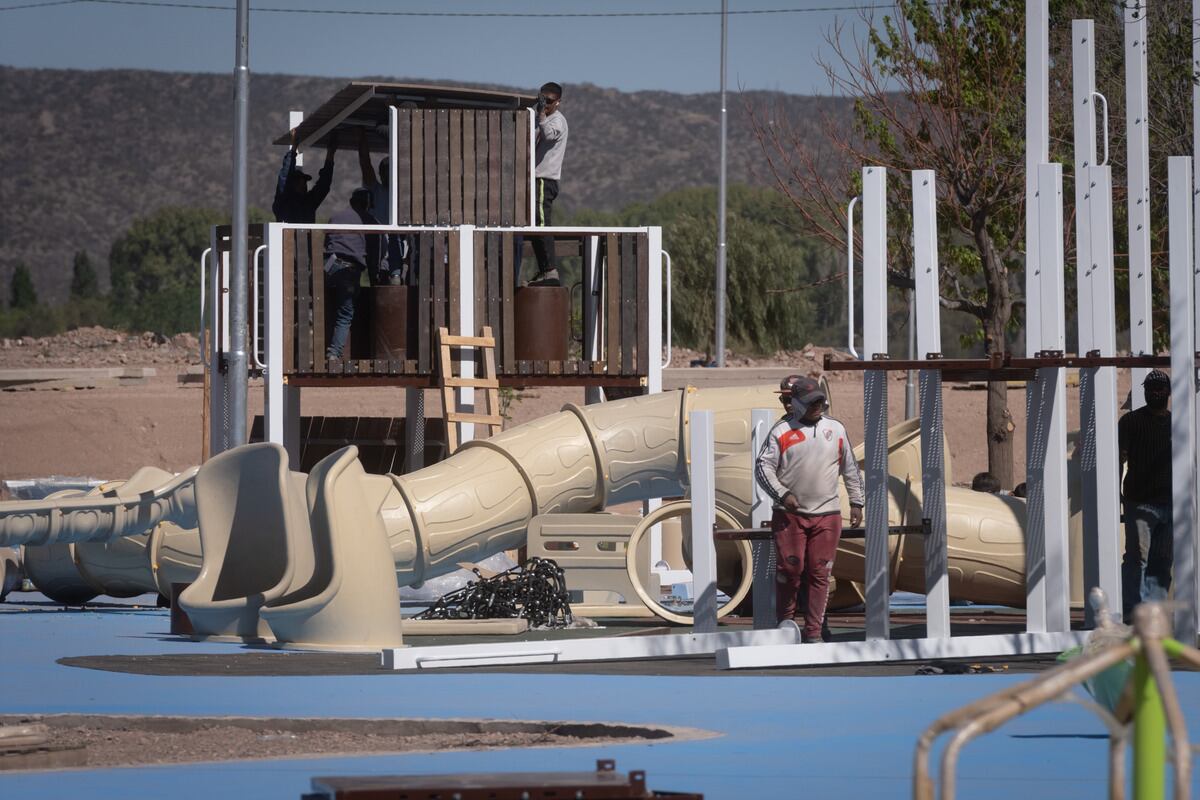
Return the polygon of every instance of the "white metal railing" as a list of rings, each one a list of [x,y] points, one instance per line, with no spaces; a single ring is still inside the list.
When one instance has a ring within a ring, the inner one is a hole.
[[[854,346],[855,316],[854,287],[854,235],[853,212],[859,200],[858,195],[850,200],[847,209],[847,287],[848,309],[848,350],[855,359],[861,358]]]
[[[671,257],[668,251],[662,248],[661,253],[664,261],[665,273],[665,304],[666,332],[665,357],[662,366],[663,370],[668,367],[672,358],[672,321],[671,298],[671,284],[672,280],[671,269]]]

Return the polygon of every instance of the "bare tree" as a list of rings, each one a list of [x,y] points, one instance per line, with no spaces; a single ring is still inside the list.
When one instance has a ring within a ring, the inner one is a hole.
[[[864,16],[868,31],[865,37],[852,37],[841,23],[827,34],[832,56],[820,62],[835,93],[854,98],[854,125],[849,129],[827,118],[820,142],[798,136],[798,128],[771,108],[750,109],[754,127],[779,190],[793,203],[807,229],[830,243],[845,247],[844,215],[847,201],[861,190],[860,166],[871,164],[885,166],[895,178],[889,181],[889,284],[911,289],[911,170],[932,168],[937,175],[941,301],[943,308],[967,313],[978,321],[974,337],[989,353],[1006,351],[1006,338],[1014,334],[1014,313],[1025,303],[1015,288],[1023,265],[1024,193],[1024,3],[1013,0],[983,2],[898,0],[895,16]],[[988,469],[1006,486],[1013,486],[1013,426],[1003,381],[990,383],[987,398]]]

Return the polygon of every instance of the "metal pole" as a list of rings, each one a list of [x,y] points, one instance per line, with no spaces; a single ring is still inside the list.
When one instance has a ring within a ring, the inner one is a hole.
[[[913,289],[906,292],[909,309],[908,332],[908,358],[916,361],[917,317]],[[915,382],[916,370],[908,370],[906,374],[905,395],[905,420],[917,417],[916,388]]]
[[[230,274],[230,347],[228,365],[230,408],[229,443],[235,447],[246,443],[248,372],[247,356],[248,222],[247,199],[247,161],[249,78],[248,56],[249,40],[249,15],[248,0],[238,0],[236,11],[236,44],[233,190],[234,198]]]
[[[725,345],[726,313],[725,298],[726,288],[726,169],[727,116],[726,107],[727,17],[727,0],[722,0],[721,24],[720,81],[720,141],[718,203],[718,235],[715,290],[715,363],[717,367],[725,367]]]
[[[1158,688],[1151,673],[1143,650],[1136,656],[1133,676],[1134,698],[1133,776],[1134,796],[1140,800],[1161,800],[1165,798],[1166,732],[1166,718]]]

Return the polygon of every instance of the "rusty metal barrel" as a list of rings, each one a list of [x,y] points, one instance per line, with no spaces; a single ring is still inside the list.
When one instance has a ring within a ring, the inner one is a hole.
[[[570,328],[570,291],[567,287],[549,286],[527,286],[517,289],[515,296],[515,358],[519,360],[542,361],[565,361],[568,356]]]
[[[372,298],[372,317],[373,357],[377,359],[402,360],[406,359],[408,336],[410,324],[409,286],[374,286],[370,291]]]

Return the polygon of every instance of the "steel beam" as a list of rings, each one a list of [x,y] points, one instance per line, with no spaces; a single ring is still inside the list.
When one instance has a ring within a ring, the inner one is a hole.
[[[1123,4],[1126,107],[1128,250],[1130,349],[1131,354],[1153,354],[1153,328],[1151,310],[1150,188],[1147,68],[1147,24],[1148,0],[1141,0],[1136,3]],[[1131,408],[1140,407],[1145,403],[1141,385],[1149,369],[1136,367],[1132,371]]]
[[[755,629],[762,630],[773,628],[777,625],[776,588],[776,550],[773,540],[752,541],[753,565],[752,599]],[[755,475],[754,465],[778,416],[774,409],[756,408],[751,413],[750,475]],[[753,529],[760,529],[772,518],[772,502],[757,480],[752,478],[752,500],[750,512],[750,524]]]

